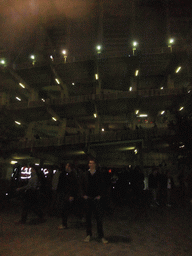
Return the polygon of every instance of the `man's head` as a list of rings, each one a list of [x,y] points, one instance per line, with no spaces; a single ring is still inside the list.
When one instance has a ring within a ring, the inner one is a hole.
[[[89,166],[90,170],[95,170],[96,168],[96,164],[95,160],[91,159],[90,161],[89,159]]]

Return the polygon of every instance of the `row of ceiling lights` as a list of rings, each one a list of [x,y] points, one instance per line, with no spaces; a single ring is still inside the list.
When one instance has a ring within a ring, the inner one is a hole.
[[[174,38],[170,38],[169,40],[168,38],[168,46],[171,50],[172,52],[172,46],[174,45],[175,41],[175,39]],[[132,44],[133,56],[135,52],[136,51],[139,44],[137,41],[133,41]],[[64,57],[64,62],[66,62],[67,58],[67,50],[65,49],[64,48],[61,52]],[[103,49],[102,45],[97,45],[96,48],[97,55],[98,54],[102,53],[102,47]],[[36,61],[36,57],[33,53],[32,55],[31,53],[30,58],[32,60],[32,64],[34,65]],[[0,64],[2,65],[6,65],[6,60],[7,59],[3,58],[1,59],[0,60]],[[50,55],[50,58],[53,62],[54,60],[54,59],[53,55]]]

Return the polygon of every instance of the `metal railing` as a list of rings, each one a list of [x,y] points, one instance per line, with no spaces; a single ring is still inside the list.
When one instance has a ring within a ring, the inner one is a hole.
[[[127,91],[121,92],[105,93],[95,94],[83,95],[67,97],[56,99],[51,100],[49,99],[44,102],[40,100],[36,101],[29,101],[29,103],[24,103],[19,102],[17,103],[7,105],[9,109],[19,109],[26,108],[39,107],[43,107],[49,105],[59,105],[72,104],[91,101],[110,100],[126,99],[130,98],[143,97],[149,97],[174,95],[178,95],[182,94],[187,93],[187,89],[181,88],[174,88],[168,89],[153,89],[147,90]]]
[[[2,150],[8,151],[6,150],[23,149],[28,149],[46,147],[56,147],[64,145],[68,145],[98,143],[112,142],[123,141],[129,141],[143,139],[141,140],[147,141],[156,138],[161,138],[167,136],[174,135],[174,132],[170,130],[167,128],[160,128],[156,130],[152,128],[148,129],[142,128],[141,129],[135,130],[110,131],[107,131],[96,134],[82,135],[84,134],[76,135],[66,136],[63,138],[58,138],[58,137],[47,139],[26,140],[14,141],[10,142],[8,145],[4,145],[4,147]]]

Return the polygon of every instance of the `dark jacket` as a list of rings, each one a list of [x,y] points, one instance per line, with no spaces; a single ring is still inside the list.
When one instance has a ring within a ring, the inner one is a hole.
[[[72,171],[68,173],[64,171],[60,174],[57,188],[57,192],[59,193],[63,193],[65,197],[65,199],[69,200],[69,197],[77,197],[79,187],[76,174]]]
[[[83,176],[81,187],[81,190],[82,196],[86,195],[91,198],[95,198],[97,196],[103,196],[104,194],[104,192],[103,177],[101,172],[97,170],[93,175],[91,175],[90,171],[85,172]]]

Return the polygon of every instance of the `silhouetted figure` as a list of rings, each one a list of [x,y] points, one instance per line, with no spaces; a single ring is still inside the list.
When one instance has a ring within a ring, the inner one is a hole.
[[[40,189],[40,181],[38,175],[38,171],[35,166],[32,166],[31,169],[31,177],[29,180],[28,184],[22,187],[16,189],[17,193],[19,191],[24,191],[23,200],[23,206],[21,220],[15,224],[24,224],[26,223],[29,211],[31,210],[36,213],[36,214],[39,218],[36,223],[40,223],[45,221],[44,219],[44,215],[41,206],[40,196],[41,198]]]
[[[72,168],[72,165],[69,163],[67,163],[65,167],[65,168],[60,175],[58,185],[57,191],[59,194],[61,207],[62,209],[62,224],[57,228],[60,229],[67,229],[68,227],[67,222],[69,214],[72,210],[74,206],[74,204],[77,198],[78,190],[78,183],[76,175]]]

